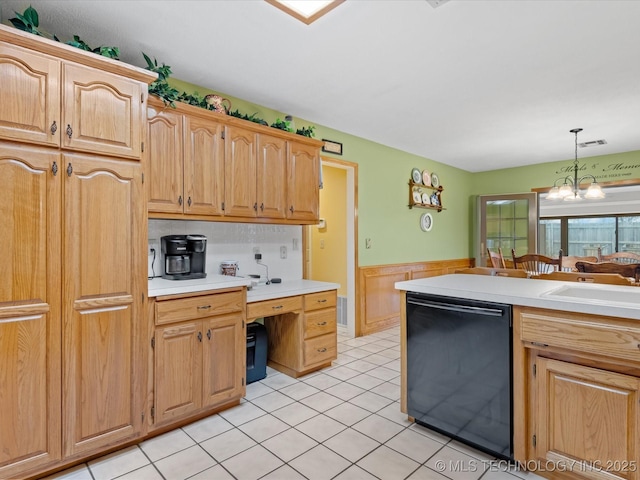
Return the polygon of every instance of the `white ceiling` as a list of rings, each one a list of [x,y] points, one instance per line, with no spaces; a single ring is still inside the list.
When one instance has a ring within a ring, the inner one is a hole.
[[[354,135],[473,172],[574,158],[572,127],[583,127],[579,142],[606,139],[607,145],[578,150],[581,157],[640,150],[640,0],[452,0],[435,9],[425,0],[348,0],[309,27],[261,0],[157,0],[151,1],[1,0],[0,9],[2,24],[31,4],[39,11],[41,28],[66,40],[76,33],[91,45],[119,45],[123,61],[144,67],[141,50],[172,67],[174,77]]]

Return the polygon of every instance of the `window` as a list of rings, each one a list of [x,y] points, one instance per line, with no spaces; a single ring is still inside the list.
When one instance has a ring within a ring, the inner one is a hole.
[[[605,215],[599,216],[544,218],[539,220],[539,237],[540,253],[557,258],[560,248],[565,255],[586,256],[597,256],[599,246],[603,254],[626,251],[640,253],[640,215]]]

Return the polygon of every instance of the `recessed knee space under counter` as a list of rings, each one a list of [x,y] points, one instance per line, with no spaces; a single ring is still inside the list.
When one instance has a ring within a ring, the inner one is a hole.
[[[249,290],[250,278],[209,275],[204,279],[175,281],[158,278],[149,281],[149,322],[148,333],[151,339],[148,372],[148,387],[149,431],[168,428],[237,404],[245,394],[246,352],[246,324],[258,320],[262,321],[267,329],[268,343],[268,365],[285,374],[297,377],[330,365],[337,356],[336,305],[338,284],[305,280],[289,280],[279,284],[262,285]]]

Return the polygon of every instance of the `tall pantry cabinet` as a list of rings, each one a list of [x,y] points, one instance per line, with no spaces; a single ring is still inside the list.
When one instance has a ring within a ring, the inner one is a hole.
[[[144,405],[143,352],[146,228],[146,209],[140,161],[145,133],[147,85],[155,76],[149,72],[0,25],[0,192],[0,223],[5,241],[4,258],[0,265],[0,456],[0,478],[21,478],[140,436]]]

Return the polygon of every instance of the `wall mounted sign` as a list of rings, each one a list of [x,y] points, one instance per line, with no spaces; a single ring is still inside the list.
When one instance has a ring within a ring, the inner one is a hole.
[[[343,151],[343,147],[342,143],[337,142],[326,139],[321,139],[324,143],[322,147],[322,151],[339,155],[342,155]]]

